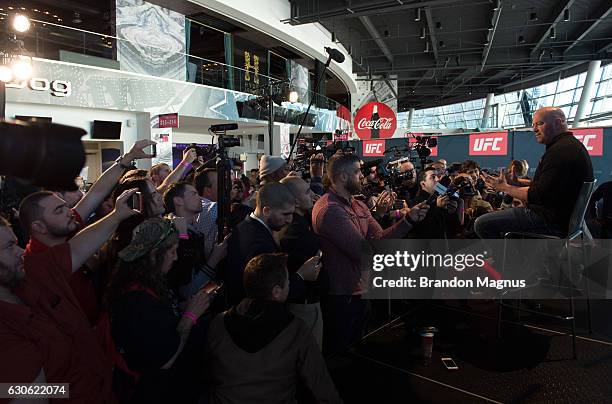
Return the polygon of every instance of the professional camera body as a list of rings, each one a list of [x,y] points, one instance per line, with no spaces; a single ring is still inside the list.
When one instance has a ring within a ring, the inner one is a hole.
[[[325,139],[321,137],[313,137],[300,139],[296,149],[296,154],[293,160],[293,165],[292,170],[300,172],[308,172],[309,168],[310,157],[317,154],[323,154],[326,161],[330,158],[339,150],[346,154],[355,154],[355,148],[347,141],[335,141],[328,145]]]

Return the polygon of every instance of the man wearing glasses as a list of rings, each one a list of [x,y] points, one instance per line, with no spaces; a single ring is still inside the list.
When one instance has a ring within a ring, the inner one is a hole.
[[[503,237],[504,233],[514,231],[554,235],[563,237],[567,235],[570,217],[584,181],[593,181],[593,170],[591,160],[585,146],[568,131],[566,117],[561,109],[554,107],[545,107],[535,111],[533,127],[536,142],[546,145],[546,150],[539,163],[532,181],[509,179],[503,171],[497,178],[484,174],[486,183],[497,191],[505,193],[522,201],[526,206],[494,212],[481,216],[475,221],[474,229],[481,239],[494,239]]]

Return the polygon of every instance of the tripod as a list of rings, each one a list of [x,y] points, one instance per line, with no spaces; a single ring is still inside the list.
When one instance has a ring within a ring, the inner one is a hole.
[[[217,175],[217,242],[221,243],[225,237],[226,231],[229,227],[230,205],[230,195],[232,183],[231,172],[231,162],[228,156],[227,149],[225,145],[224,138],[226,131],[213,132],[218,138],[218,146],[216,154],[218,159],[216,163]]]

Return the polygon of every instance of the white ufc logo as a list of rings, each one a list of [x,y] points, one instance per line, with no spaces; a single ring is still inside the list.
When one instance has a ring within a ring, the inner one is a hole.
[[[475,139],[473,149],[476,152],[484,151],[485,152],[489,150],[492,151],[501,151],[501,147],[497,144],[503,141],[503,137],[487,137],[483,138]]]
[[[590,140],[595,139],[596,139],[597,136],[593,134],[594,135],[575,135],[576,139],[582,142],[585,147],[588,151],[592,151],[594,150],[593,146],[589,145]]]
[[[370,154],[381,154],[383,153],[382,148],[382,144],[380,143],[369,143],[371,144],[366,144],[365,153]]]

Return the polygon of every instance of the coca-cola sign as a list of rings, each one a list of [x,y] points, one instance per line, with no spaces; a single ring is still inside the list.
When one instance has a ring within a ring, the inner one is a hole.
[[[357,135],[361,140],[380,139],[390,138],[394,135],[397,125],[397,121],[396,116],[392,109],[385,104],[377,102],[371,102],[359,109],[354,119],[354,128]]]
[[[507,155],[507,132],[493,132],[489,133],[476,133],[470,134],[469,141],[469,155],[479,155],[483,156],[492,155]]]
[[[577,139],[581,141],[587,150],[590,156],[603,156],[603,128],[587,128],[585,129],[572,129],[572,133]]]

